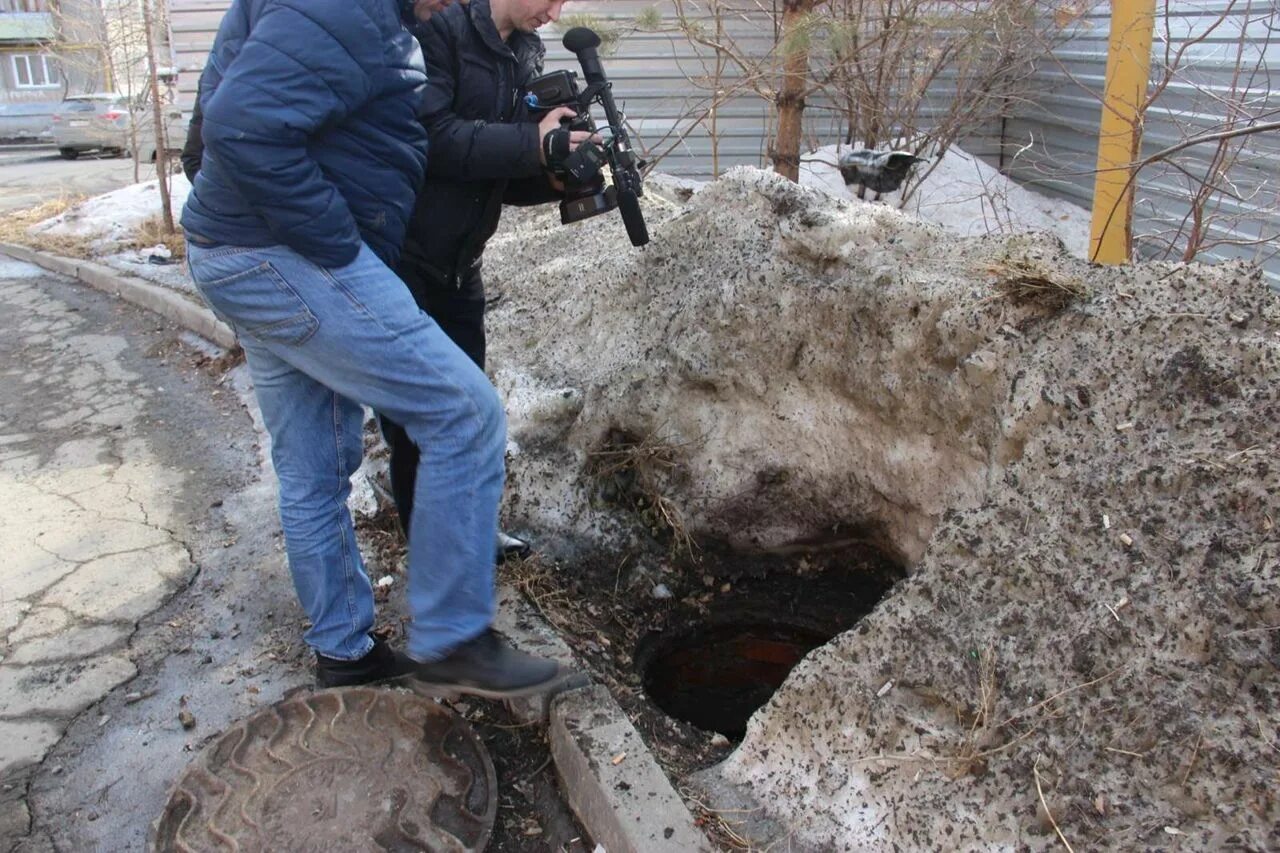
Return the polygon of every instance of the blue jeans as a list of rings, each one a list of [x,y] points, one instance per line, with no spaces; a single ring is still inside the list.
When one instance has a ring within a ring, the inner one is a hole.
[[[352,660],[369,652],[374,615],[372,588],[359,552],[347,503],[351,475],[362,462],[362,403],[399,423],[422,452],[415,489],[409,557],[410,656],[421,661],[437,660],[490,626],[495,608],[493,571],[498,509],[504,479],[505,417],[499,398],[486,376],[417,305],[405,285],[365,246],[354,262],[342,268],[323,269],[287,248],[203,247],[187,244],[191,276],[214,312],[235,330],[246,354],[264,422],[272,440],[272,460],[279,482],[279,506],[291,573],[300,600],[312,623],[305,640],[321,655]]]

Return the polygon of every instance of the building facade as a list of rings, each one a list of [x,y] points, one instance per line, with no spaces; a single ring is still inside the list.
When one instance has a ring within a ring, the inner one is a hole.
[[[100,91],[109,87],[108,63],[104,61],[104,38],[100,7],[92,0],[0,0],[0,142],[47,141],[51,114],[66,95]]]
[[[0,0],[0,102],[39,102],[61,97],[64,78],[56,56],[50,48],[58,37],[55,16],[48,0]]]
[[[11,103],[57,101],[67,94],[78,94],[107,89],[109,80],[103,57],[102,15],[99,6],[92,0],[0,0],[0,102]]]

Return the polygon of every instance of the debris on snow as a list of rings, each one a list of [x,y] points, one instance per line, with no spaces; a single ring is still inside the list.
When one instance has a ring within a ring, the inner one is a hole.
[[[1243,264],[1090,267],[1044,233],[962,238],[890,207],[833,198],[757,170],[737,170],[677,203],[657,194],[645,203],[653,240],[643,251],[629,247],[614,216],[562,227],[552,210],[511,214],[486,257],[486,277],[505,292],[489,316],[490,358],[500,390],[523,401],[572,387],[581,397],[550,429],[521,404],[509,420],[521,456],[510,460],[506,520],[578,551],[626,552],[651,529],[630,504],[601,502],[590,459],[622,434],[636,447],[664,448],[655,488],[697,541],[750,553],[822,540],[833,523],[868,532],[911,573],[857,628],[809,654],[752,720],[742,744],[710,774],[745,790],[805,842],[820,848],[991,848],[1097,848],[1119,837],[1158,849],[1150,828],[1182,827],[1187,848],[1267,847],[1280,817],[1272,767],[1238,756],[1270,755],[1280,716],[1274,625],[1280,624],[1280,544],[1273,535],[1280,472],[1280,298]],[[999,270],[1025,269],[1081,287],[1053,300],[1002,290]],[[1192,749],[1207,724],[1215,728],[1196,752],[1195,772],[1182,783]]]

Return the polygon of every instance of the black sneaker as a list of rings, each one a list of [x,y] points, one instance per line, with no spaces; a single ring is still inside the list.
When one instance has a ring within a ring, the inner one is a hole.
[[[571,674],[554,661],[521,652],[513,648],[494,631],[490,629],[456,649],[448,657],[436,662],[416,663],[412,683],[420,692],[445,696],[462,693],[493,699],[515,698],[549,691],[556,688]]]
[[[392,649],[384,640],[371,635],[374,645],[366,655],[356,660],[340,660],[316,654],[316,679],[318,687],[325,688],[361,685],[403,677],[414,671],[415,663],[410,658]]]
[[[532,550],[529,542],[501,531],[497,535],[497,544],[496,563],[500,565],[509,559],[518,558],[522,559],[528,557]]]

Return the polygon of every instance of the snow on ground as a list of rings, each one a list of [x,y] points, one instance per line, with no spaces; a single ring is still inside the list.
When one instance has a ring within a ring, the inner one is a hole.
[[[1086,257],[1090,227],[1090,211],[1066,201],[1042,195],[1024,187],[986,163],[957,147],[952,147],[936,164],[929,162],[917,166],[918,173],[933,169],[903,205],[901,191],[882,195],[880,202],[910,212],[959,236],[976,236],[984,234],[1047,231],[1059,237],[1074,256]],[[837,146],[827,146],[801,158],[801,184],[820,189],[838,198],[857,201],[856,187],[847,187],[835,165],[842,149]],[[868,200],[875,195],[867,192]]]
[[[91,198],[72,207],[55,217],[32,226],[28,232],[34,235],[87,238],[92,249],[106,254],[133,240],[137,229],[142,223],[160,213],[160,196],[157,178]],[[170,177],[170,195],[175,218],[186,200],[191,185],[182,174],[177,174]]]
[[[47,272],[38,266],[0,256],[0,279],[10,280],[36,278],[47,275]]]
[[[149,261],[150,250],[129,250],[99,258],[100,262],[116,270],[168,288],[194,296],[196,292],[183,262],[174,262],[158,265]]]

